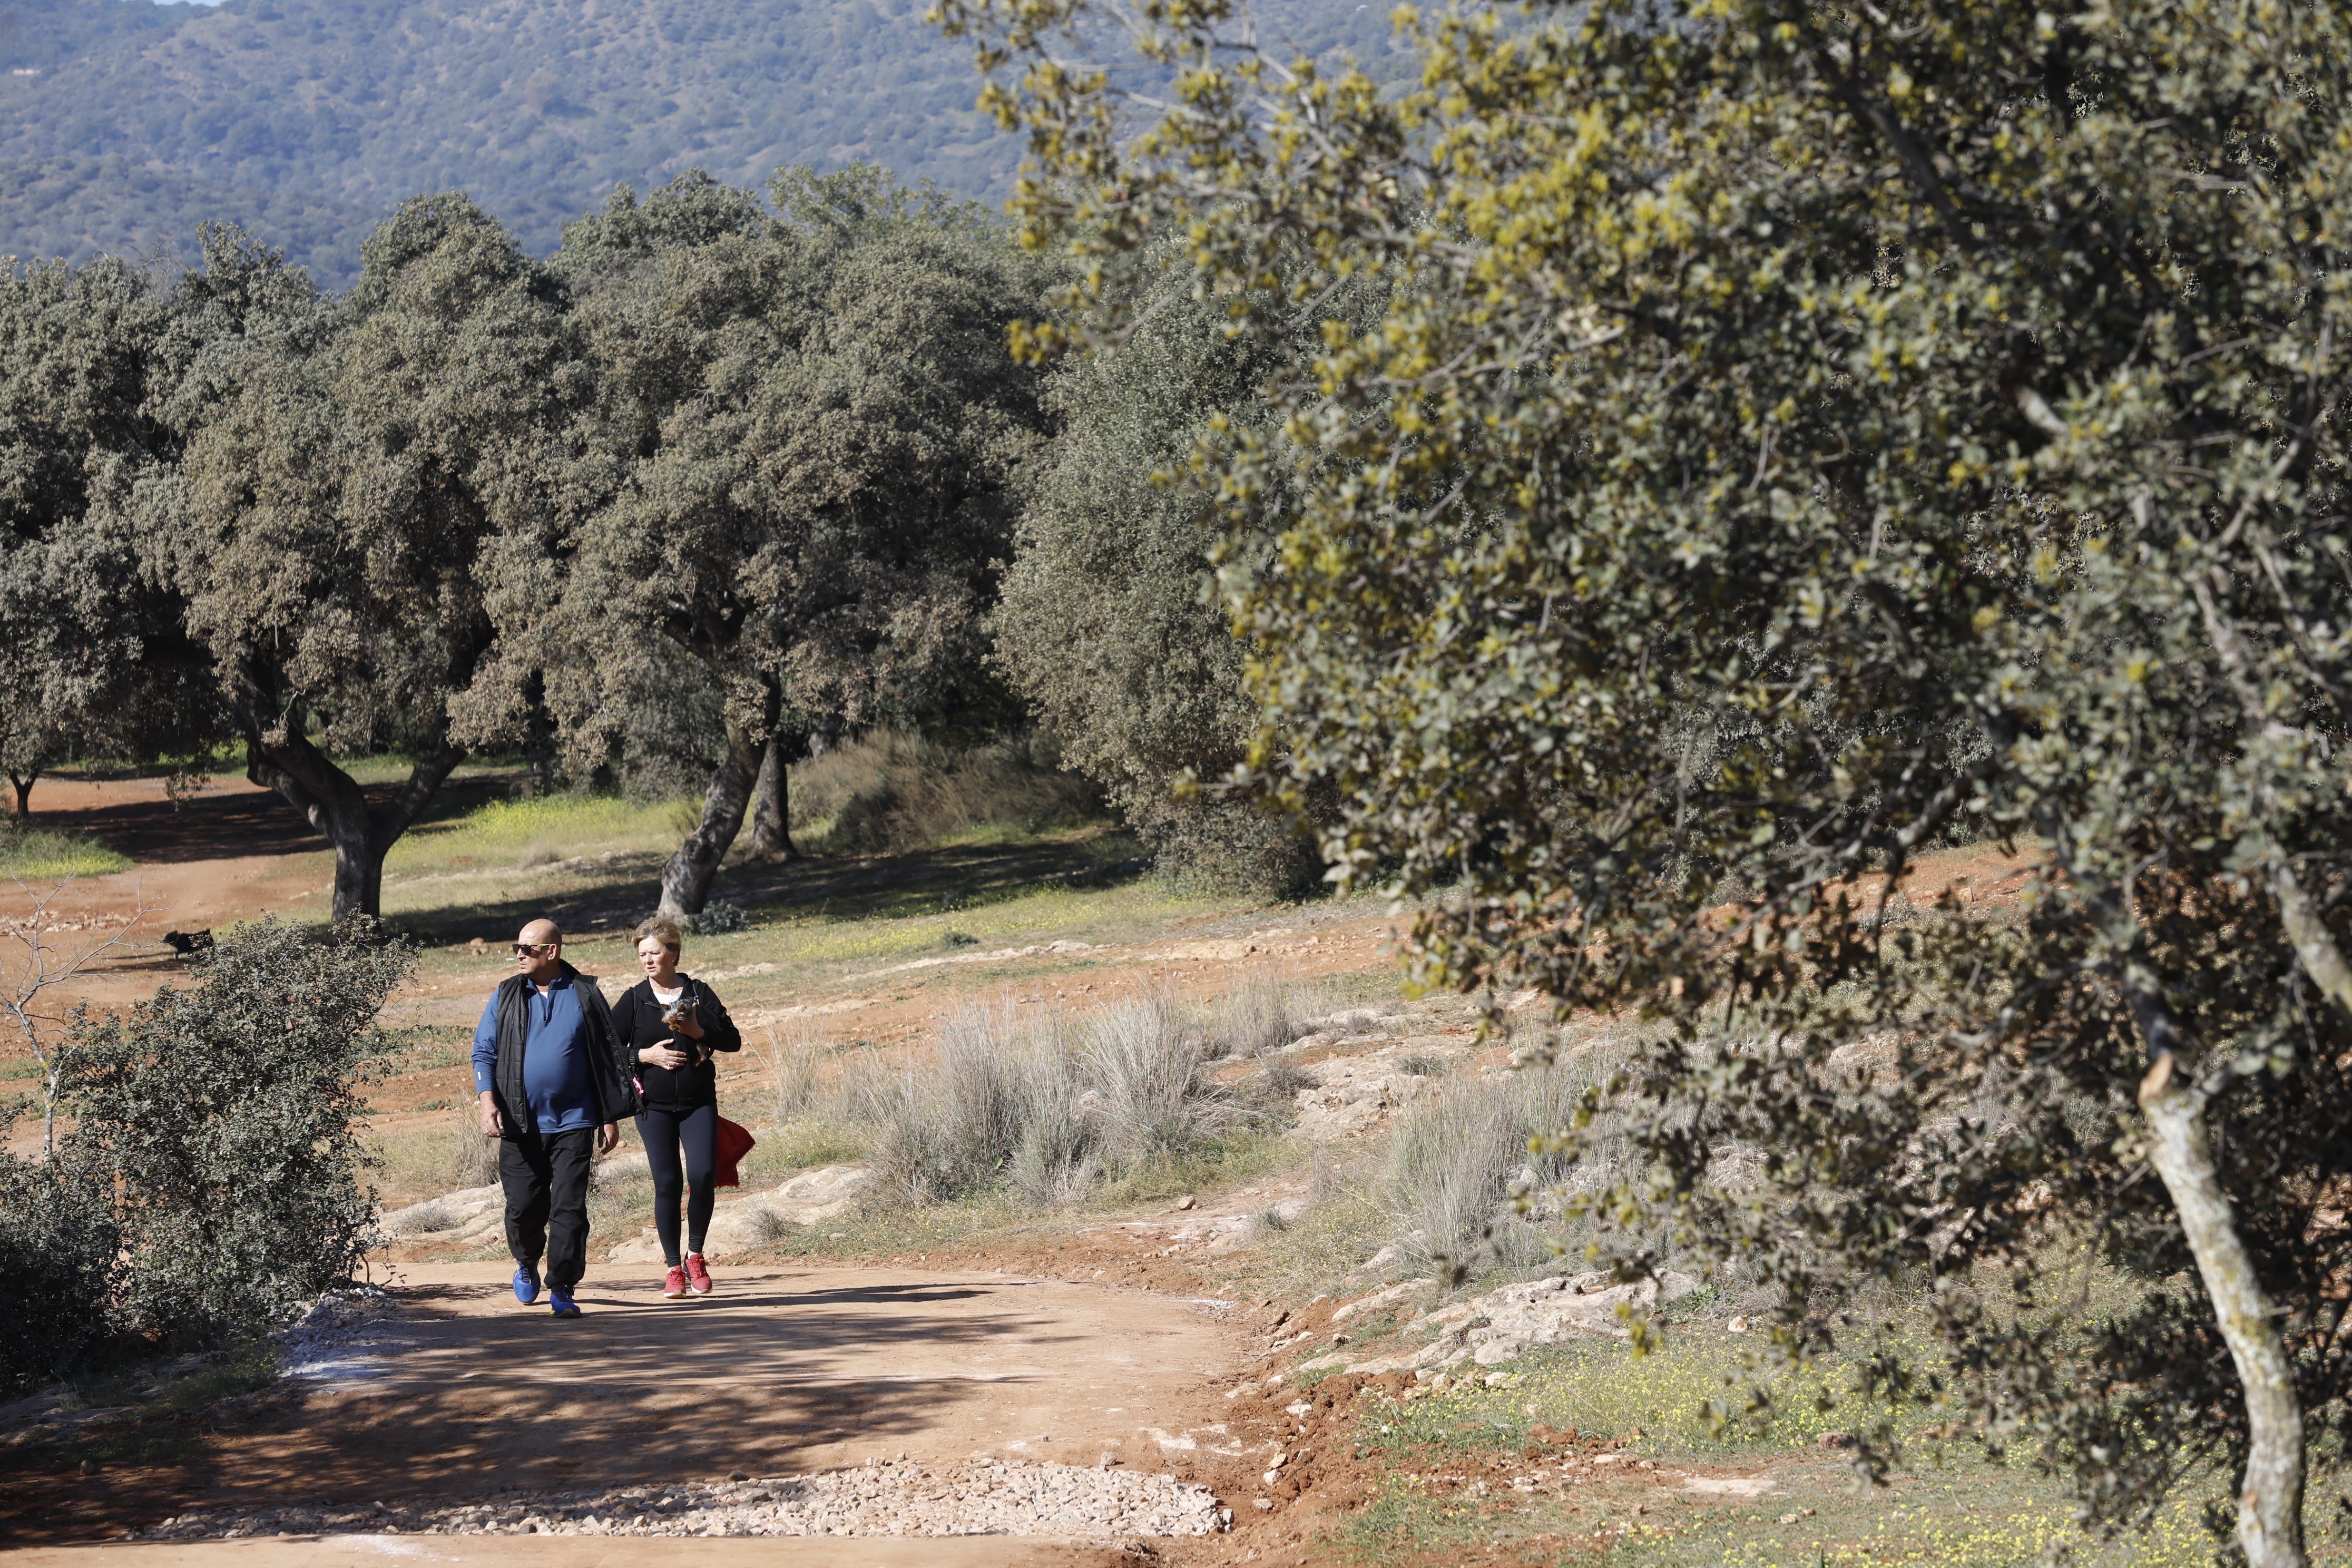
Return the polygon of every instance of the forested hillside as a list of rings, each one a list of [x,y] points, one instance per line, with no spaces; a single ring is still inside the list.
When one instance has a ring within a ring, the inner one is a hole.
[[[513,227],[530,251],[551,251],[562,221],[598,205],[617,182],[648,189],[693,166],[731,184],[757,186],[779,164],[870,162],[976,196],[1005,189],[1020,149],[977,113],[971,50],[922,25],[923,0],[229,0],[215,9],[131,0],[0,0],[0,254],[84,259],[100,254],[193,256],[194,225],[206,218],[233,218],[336,286],[356,276],[360,238],[406,195],[461,188]],[[1389,62],[1387,10],[1346,0],[1289,0],[1268,14],[1305,51]]]

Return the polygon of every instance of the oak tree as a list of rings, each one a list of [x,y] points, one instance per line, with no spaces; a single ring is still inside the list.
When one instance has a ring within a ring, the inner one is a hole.
[[[1236,527],[1275,547],[1228,558],[1227,599],[1258,654],[1256,769],[1279,793],[1337,792],[1327,857],[1423,902],[1417,941],[1428,973],[1467,987],[1538,986],[1557,1008],[1638,1009],[1649,1037],[1625,1089],[1648,1163],[1612,1197],[1631,1270],[1650,1220],[1778,1288],[1774,1344],[1803,1357],[1851,1340],[1873,1397],[1955,1405],[1977,1437],[2071,1474],[2094,1521],[2131,1521],[2210,1463],[2235,1475],[2234,1541],[2258,1568],[2302,1563],[2306,1445],[2352,1421],[2343,1290],[2352,1170],[2352,555],[2345,524],[2352,25],[2342,6],[2283,0],[2104,0],[2060,13],[2018,0],[1847,5],[1797,0],[1606,0],[1510,24],[1472,7],[1400,22],[1424,85],[1404,96],[1268,54],[1221,0],[1124,15],[1176,90],[1141,105],[1080,58],[1091,0],[944,0],[950,22],[980,34],[1000,114],[1026,128],[1035,165],[1018,199],[1034,239],[1064,238],[1089,263],[1058,336],[1080,338],[1162,227],[1181,225],[1201,289],[1255,331],[1349,275],[1382,277],[1391,302],[1369,331],[1331,320],[1314,380],[1275,392],[1281,434],[1209,451]],[[1903,899],[1917,858],[1958,831],[2017,850],[2018,899]],[[1889,1281],[1923,1301],[1935,1348],[1871,1335],[1844,1308]],[[2111,1286],[2098,1312],[2072,1310],[2049,1273],[2087,1258]],[[1887,1426],[1864,1431],[1864,1467],[1881,1474],[1895,1450]],[[1761,1152],[1741,1177],[1715,1159],[1729,1144]],[[1319,259],[1305,279],[1271,265],[1294,249]]]
[[[189,749],[209,739],[212,720],[199,653],[180,636],[168,596],[142,576],[137,542],[141,489],[176,463],[178,442],[150,398],[150,370],[170,319],[170,302],[141,271],[110,258],[78,268],[56,262],[0,271],[0,764],[14,788],[16,815],[29,816],[32,787],[44,771],[69,758],[106,752],[136,757],[174,745]]]
[[[245,742],[249,776],[299,809],[334,846],[336,916],[378,911],[383,857],[468,750],[452,724],[461,702],[496,710],[516,676],[499,658],[486,595],[494,561],[536,562],[562,524],[577,477],[564,439],[588,384],[556,287],[505,229],[460,195],[408,201],[368,240],[360,283],[340,299],[319,294],[303,274],[230,229],[207,234],[204,267],[179,288],[181,349],[166,405],[186,434],[186,453],[168,520],[154,529],[152,555],[185,602],[187,626],[213,654],[222,693]],[[405,781],[374,798],[332,757],[388,751],[414,758]]]
[[[623,458],[609,500],[582,521],[564,550],[562,611],[514,637],[539,647],[551,705],[578,743],[593,752],[655,657],[691,658],[722,696],[726,741],[697,826],[662,871],[662,908],[697,912],[760,787],[763,855],[784,854],[783,771],[809,744],[935,705],[975,659],[995,561],[1007,552],[1013,478],[1041,426],[1035,376],[1005,353],[1005,329],[1035,293],[1016,254],[971,209],[892,185],[878,170],[854,168],[823,177],[788,169],[770,184],[771,212],[754,196],[690,174],[640,204],[625,190],[602,213],[570,226],[554,266],[571,287],[586,350],[602,376],[604,448]]]

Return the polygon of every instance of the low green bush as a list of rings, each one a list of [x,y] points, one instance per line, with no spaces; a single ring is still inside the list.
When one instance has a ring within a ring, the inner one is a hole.
[[[119,1237],[101,1176],[59,1158],[37,1163],[16,1158],[0,1148],[0,1279],[6,1280],[7,1332],[0,1335],[0,1403],[84,1368],[102,1347],[110,1329],[109,1300]]]
[[[411,951],[360,921],[320,935],[266,919],[221,940],[190,988],[167,987],[125,1015],[89,1022],[68,1061],[63,1099],[77,1125],[59,1147],[57,1166],[110,1194],[121,1254],[110,1289],[85,1305],[122,1329],[175,1346],[212,1345],[256,1335],[352,1276],[372,1235],[375,1195],[362,1181],[373,1161],[362,1142],[362,1086],[384,1043],[373,1026],[383,999],[411,963]]]

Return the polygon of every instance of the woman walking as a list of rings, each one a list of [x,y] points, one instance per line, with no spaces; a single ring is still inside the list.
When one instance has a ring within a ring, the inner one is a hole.
[[[701,1251],[713,1210],[719,1121],[712,1054],[740,1050],[741,1037],[714,993],[677,968],[683,946],[679,925],[657,916],[638,928],[637,953],[646,977],[617,1000],[611,1011],[624,1067],[642,1083],[643,1107],[636,1120],[654,1184],[656,1230],[667,1266],[664,1294],[669,1299],[709,1294],[713,1284]],[[680,1246],[681,1178],[687,1190],[684,1250]]]

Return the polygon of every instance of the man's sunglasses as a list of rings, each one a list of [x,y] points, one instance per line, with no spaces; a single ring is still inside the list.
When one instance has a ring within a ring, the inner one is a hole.
[[[558,944],[552,943],[526,943],[518,942],[513,944],[513,950],[516,957],[526,957],[539,952],[554,950]]]

